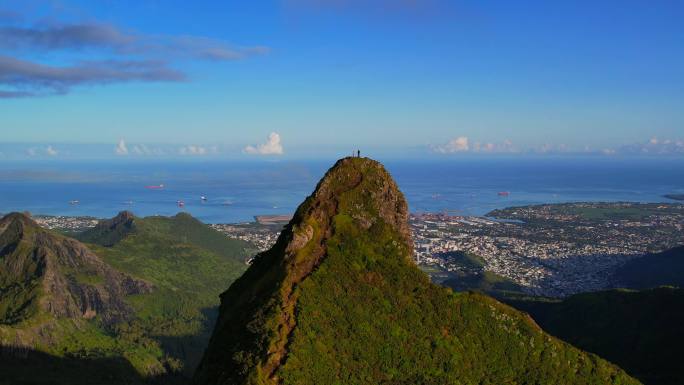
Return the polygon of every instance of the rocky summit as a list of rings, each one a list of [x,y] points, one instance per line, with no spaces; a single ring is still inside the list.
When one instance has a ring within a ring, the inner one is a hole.
[[[212,338],[194,378],[196,384],[561,384],[639,384],[619,368],[592,354],[586,353],[544,333],[528,316],[481,294],[457,293],[433,284],[412,262],[412,244],[407,222],[407,204],[393,179],[380,163],[367,158],[346,158],[339,161],[327,172],[314,191],[300,206],[271,249],[258,255],[246,273],[221,295],[220,313]]]

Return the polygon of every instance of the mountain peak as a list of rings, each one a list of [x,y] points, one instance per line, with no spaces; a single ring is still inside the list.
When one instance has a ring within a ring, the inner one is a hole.
[[[410,243],[410,233],[407,222],[408,216],[408,207],[403,195],[394,181],[382,164],[369,158],[346,157],[338,161],[324,176],[309,199],[311,204],[319,204],[332,209],[328,213],[333,215],[344,214],[351,216],[363,229],[369,229],[377,220],[381,220],[390,225],[396,230]],[[329,207],[334,203],[336,207]],[[306,208],[307,202],[302,205]]]
[[[135,216],[131,211],[126,210],[119,212],[113,219],[113,221],[122,223],[131,220],[135,218]]]
[[[5,226],[11,223],[15,222],[23,224],[23,225],[38,226],[28,214],[24,213],[16,212],[11,213],[7,214],[0,219],[0,226]]]
[[[3,254],[2,244],[6,244],[15,243],[25,236],[25,233],[31,229],[40,229],[39,225],[34,221],[25,213],[14,212],[6,215],[0,219],[0,258]]]
[[[340,160],[326,173],[313,192],[300,206],[271,249],[258,255],[246,273],[221,295],[220,314],[211,340],[195,378],[195,384],[317,384],[348,383],[366,384],[389,383],[498,383],[637,384],[618,368],[545,335],[528,317],[490,298],[476,294],[454,294],[451,290],[435,286],[413,263],[406,202],[393,179],[380,163],[366,158],[346,158]],[[580,372],[589,377],[575,376]]]
[[[135,230],[135,223],[136,217],[131,211],[121,211],[113,218],[100,221],[95,227],[86,231],[78,236],[79,240],[89,243],[93,243],[108,247],[112,246],[120,241]]]

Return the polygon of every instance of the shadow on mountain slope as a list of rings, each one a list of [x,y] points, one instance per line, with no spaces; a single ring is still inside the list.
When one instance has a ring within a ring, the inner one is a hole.
[[[187,381],[180,377],[172,377],[168,376],[152,378],[144,378],[123,357],[95,357],[89,358],[59,357],[34,350],[4,346],[0,348],[0,385],[115,385],[130,385],[171,384],[178,385],[183,384]]]

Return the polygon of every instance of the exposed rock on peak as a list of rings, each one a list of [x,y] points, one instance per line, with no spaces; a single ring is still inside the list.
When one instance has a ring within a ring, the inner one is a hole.
[[[125,210],[120,212],[113,218],[112,219],[113,222],[117,222],[121,223],[126,222],[131,220],[135,217],[133,213],[127,210]]]
[[[329,170],[319,183],[314,192],[299,208],[293,221],[295,225],[298,218],[303,222],[307,216],[325,221],[340,213],[351,216],[363,229],[369,229],[378,219],[393,227],[410,245],[410,231],[408,225],[408,207],[403,195],[390,175],[380,163],[372,159],[348,157],[340,160]]]
[[[86,231],[78,236],[79,240],[89,243],[95,243],[107,247],[113,246],[135,230],[135,222],[136,218],[132,212],[128,211],[122,211],[112,218],[100,221],[95,227]]]

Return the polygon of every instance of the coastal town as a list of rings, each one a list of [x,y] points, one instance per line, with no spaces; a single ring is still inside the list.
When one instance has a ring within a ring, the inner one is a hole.
[[[494,211],[483,217],[466,217],[437,214],[411,215],[410,222],[415,242],[415,259],[419,265],[438,269],[443,272],[458,271],[462,269],[458,261],[450,257],[450,252],[459,251],[477,255],[484,261],[484,269],[508,279],[523,287],[528,294],[558,297],[611,287],[610,276],[615,269],[628,260],[648,253],[661,251],[684,243],[684,206],[664,204],[612,203],[573,203],[522,207]]]
[[[230,237],[239,239],[249,243],[259,252],[268,250],[276,241],[282,229],[282,226],[276,225],[263,225],[258,222],[244,222],[246,223],[230,224],[211,224],[210,227]],[[247,262],[251,262],[250,258]]]
[[[454,252],[468,253],[482,258],[484,270],[494,273],[519,285],[529,294],[558,297],[611,287],[610,277],[613,271],[628,260],[648,253],[661,251],[684,243],[684,204],[596,203],[567,203],[508,208],[494,211],[485,216],[457,216],[440,213],[411,214],[409,221],[413,236],[416,263],[427,271],[437,272],[443,277],[464,270],[459,258],[453,258]],[[229,237],[240,239],[253,245],[255,250],[262,251],[272,247],[289,216],[256,216],[254,222],[208,225]],[[42,227],[68,232],[77,232],[94,226],[98,220],[91,217],[33,216]]]
[[[100,219],[88,216],[58,216],[36,215],[31,218],[43,228],[59,230],[65,232],[78,232],[86,230],[93,227],[98,223]]]

